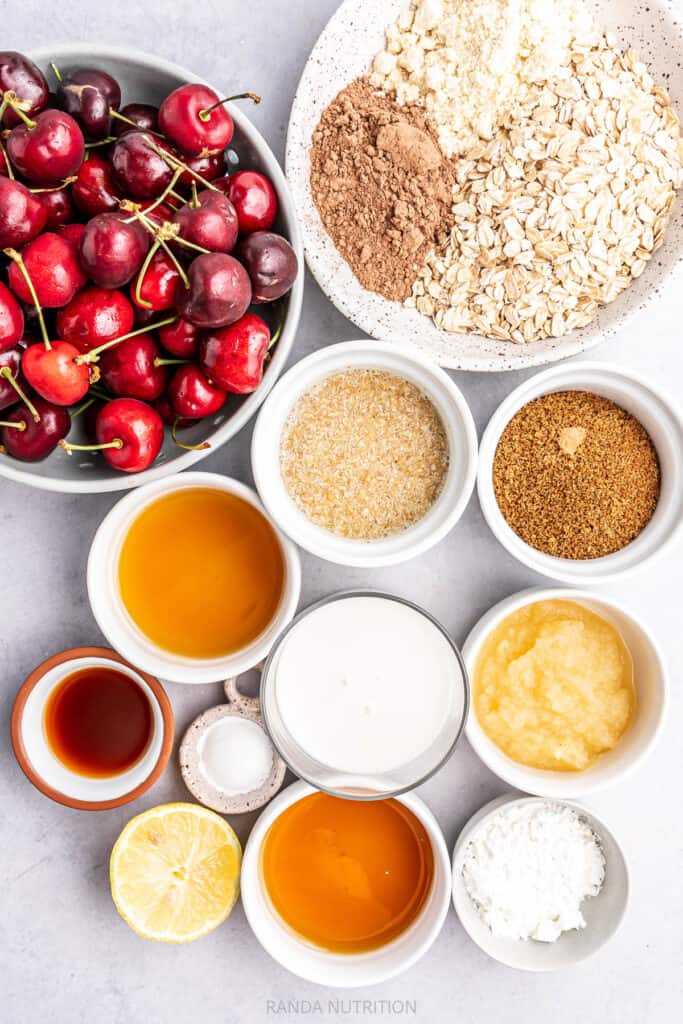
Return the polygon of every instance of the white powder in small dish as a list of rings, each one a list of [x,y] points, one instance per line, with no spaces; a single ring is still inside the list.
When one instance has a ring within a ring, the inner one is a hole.
[[[476,831],[466,848],[462,872],[465,887],[479,914],[496,936],[524,941],[531,939],[544,942],[555,942],[564,932],[587,927],[581,908],[582,901],[597,895],[602,888],[605,876],[605,860],[600,841],[584,818],[569,806],[552,802],[534,801],[504,806]]]
[[[202,774],[213,787],[229,797],[240,796],[261,788],[270,776],[273,764],[273,748],[263,729],[255,722],[239,716],[231,716],[222,718],[209,727],[198,743],[199,766]]]

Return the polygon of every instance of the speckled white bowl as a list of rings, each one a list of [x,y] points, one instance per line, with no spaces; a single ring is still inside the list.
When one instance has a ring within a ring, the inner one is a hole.
[[[505,806],[535,802],[536,798],[509,795],[499,797],[483,807],[466,824],[459,836],[453,853],[453,902],[461,924],[470,937],[486,954],[508,967],[533,972],[548,972],[572,966],[592,956],[614,936],[625,915],[629,898],[629,873],[626,858],[616,838],[603,821],[581,806],[570,804],[583,817],[600,840],[605,860],[605,881],[600,893],[583,903],[582,909],[587,925],[585,929],[566,932],[554,943],[532,941],[524,942],[495,936],[479,915],[465,887],[462,871],[467,844],[485,821]]]
[[[472,334],[448,334],[437,329],[428,318],[363,289],[325,231],[311,196],[309,151],[312,134],[324,109],[344,87],[357,77],[369,72],[374,55],[383,49],[385,29],[407,5],[407,0],[344,0],[326,27],[307,62],[294,102],[288,134],[286,169],[303,235],[307,262],[319,285],[338,308],[361,329],[374,337],[412,343],[445,367],[474,371],[518,370],[557,361],[592,348],[618,332],[631,317],[657,300],[666,278],[679,278],[683,251],[683,204],[678,203],[660,251],[642,276],[612,304],[602,309],[594,323],[561,339],[550,339],[521,346]],[[648,64],[656,81],[665,84],[679,110],[683,110],[683,28],[678,0],[588,0],[600,23],[615,34],[624,48],[633,46]]]

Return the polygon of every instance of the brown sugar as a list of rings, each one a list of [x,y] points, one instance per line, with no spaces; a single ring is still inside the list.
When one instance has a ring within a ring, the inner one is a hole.
[[[625,548],[644,530],[654,514],[660,496],[661,474],[657,453],[647,431],[631,414],[606,398],[588,392],[574,391],[546,394],[524,406],[509,423],[501,437],[494,460],[493,479],[496,500],[508,524],[527,544],[551,556],[583,560],[603,557]]]
[[[453,164],[441,154],[435,133],[418,107],[399,107],[392,99],[375,91],[366,78],[358,79],[340,93],[324,113],[314,134],[311,152],[311,184],[313,196],[325,228],[363,286],[391,300],[403,301],[411,295],[412,286],[430,251],[445,245],[453,222],[452,206]]]

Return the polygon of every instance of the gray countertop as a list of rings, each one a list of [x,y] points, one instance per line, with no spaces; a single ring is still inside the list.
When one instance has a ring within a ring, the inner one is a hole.
[[[0,833],[2,848],[0,1019],[7,1024],[121,1022],[132,1024],[251,1024],[271,1020],[352,1021],[396,1019],[485,1024],[506,1020],[537,1024],[573,1024],[580,1019],[611,1024],[666,1024],[682,1015],[683,829],[679,791],[683,705],[681,681],[682,545],[626,583],[605,590],[623,599],[653,627],[672,666],[673,690],[669,726],[657,751],[629,782],[589,801],[622,839],[632,868],[632,901],[625,924],[612,943],[592,960],[569,971],[547,976],[516,973],[486,958],[468,939],[452,911],[434,948],[418,965],[394,982],[358,992],[333,992],[301,982],[279,967],[256,943],[238,906],[226,925],[194,945],[179,947],[151,944],[135,936],[117,915],[108,892],[108,856],[122,825],[136,812],[165,801],[188,799],[174,758],[161,781],[134,806],[90,815],[62,808],[41,796],[23,777],[11,753],[8,723],[13,698],[24,677],[44,657],[73,645],[102,642],[85,597],[85,563],[92,534],[116,497],[50,495],[0,480],[0,636],[1,716]],[[1,48],[25,49],[54,42],[91,41],[145,49],[183,64],[227,90],[247,89],[262,93],[265,102],[250,114],[282,159],[289,108],[304,61],[338,0],[141,0],[136,4],[0,0]],[[404,567],[367,572],[341,569],[304,555],[303,604],[341,588],[370,584],[421,602],[461,641],[481,614],[502,597],[542,580],[515,563],[491,537],[474,499],[455,532],[428,555]],[[679,300],[672,291],[595,355],[642,372],[681,399],[683,374]],[[450,847],[468,816],[507,787],[487,771],[463,740],[449,764],[419,792],[438,816]],[[295,360],[325,344],[359,336],[359,331],[333,308],[309,277]],[[527,375],[455,374],[481,430],[500,401]],[[168,686],[180,736],[197,712],[221,701],[221,687]],[[201,467],[249,481],[249,429],[203,462]],[[236,828],[245,839],[252,820],[235,819]]]

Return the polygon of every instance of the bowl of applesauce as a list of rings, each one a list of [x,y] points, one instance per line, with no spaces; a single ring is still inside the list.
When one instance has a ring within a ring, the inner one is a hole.
[[[617,600],[585,590],[532,588],[507,598],[487,612],[468,636],[462,652],[473,690],[465,734],[477,754],[492,771],[510,785],[536,796],[575,800],[625,779],[655,747],[663,727],[668,703],[668,675],[662,655],[648,627]]]

